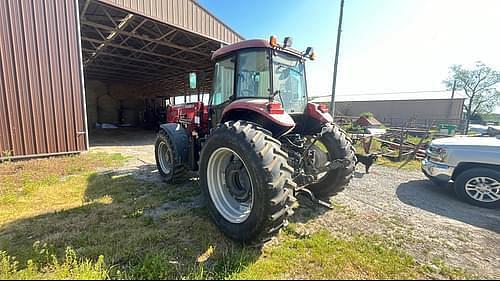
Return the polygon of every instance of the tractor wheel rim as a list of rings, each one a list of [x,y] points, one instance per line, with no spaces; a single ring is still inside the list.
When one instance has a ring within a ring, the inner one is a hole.
[[[228,221],[235,224],[240,224],[246,221],[249,217],[253,208],[254,196],[254,192],[253,183],[246,165],[240,156],[231,149],[223,147],[213,152],[209,159],[207,167],[207,183],[210,196],[214,205],[219,213]],[[241,175],[237,178],[246,178],[246,185],[250,184],[250,187],[246,186],[245,189],[249,194],[236,196],[235,192],[231,190],[233,183],[228,182],[227,170],[233,161],[242,161]],[[241,199],[245,197],[244,201]]]
[[[466,182],[465,186],[466,194],[476,201],[488,203],[495,202],[500,200],[500,183],[498,180],[488,177],[475,177]]]
[[[169,147],[168,146],[165,142],[161,142],[159,145],[158,151],[159,155],[158,154],[160,166],[162,170],[165,174],[170,174],[172,169],[172,163],[170,155]]]

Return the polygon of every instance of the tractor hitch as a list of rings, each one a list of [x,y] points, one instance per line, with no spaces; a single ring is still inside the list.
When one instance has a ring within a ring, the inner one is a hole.
[[[328,209],[332,210],[334,209],[330,203],[324,201],[319,199],[308,189],[304,187],[303,187],[295,189],[294,191],[294,195],[295,197],[300,194],[302,194],[306,196],[310,201]]]
[[[325,166],[318,169],[317,170],[318,173],[326,172],[337,169],[345,168],[350,165],[350,160],[346,159],[336,159],[332,161],[327,163],[326,164]]]
[[[313,192],[305,187],[299,187],[294,190],[294,196],[301,194],[308,198],[310,201],[328,209],[332,210],[333,208],[331,204],[322,200],[318,199],[313,193]],[[327,172],[331,170],[343,168],[347,167],[351,162],[347,159],[336,159],[330,162],[329,162],[323,167],[316,169],[315,173],[320,173]],[[306,185],[306,186],[314,182],[315,182],[315,176],[309,175],[302,173],[299,177]]]

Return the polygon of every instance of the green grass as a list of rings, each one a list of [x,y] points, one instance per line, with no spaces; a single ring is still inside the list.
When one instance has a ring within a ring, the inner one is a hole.
[[[380,165],[388,167],[397,168],[399,169],[404,162],[396,162],[392,161],[387,158],[383,157],[379,157],[379,158],[376,163]],[[410,160],[403,168],[402,166],[402,170],[416,171],[420,171],[421,167],[421,162],[418,160]]]
[[[351,239],[340,238],[323,231],[299,237],[293,233],[293,223],[279,238],[279,243],[274,243],[263,248],[242,246],[226,239],[212,223],[205,208],[192,203],[200,194],[196,181],[178,185],[140,181],[127,174],[95,172],[121,166],[125,159],[119,155],[89,153],[79,156],[67,157],[0,164],[0,182],[2,190],[0,198],[0,279],[220,279],[333,278],[431,278],[436,277],[446,278],[467,276],[462,271],[449,268],[442,264],[426,268],[416,264],[412,257],[393,248],[389,242],[369,236],[358,236]],[[339,204],[335,210],[343,213],[345,208]],[[442,268],[439,273],[429,271]]]
[[[108,276],[112,278],[143,278],[179,279],[185,276],[223,276],[224,270],[229,270],[227,257],[237,256],[247,250],[225,239],[211,222],[204,208],[163,208],[164,202],[175,202],[179,205],[186,204],[201,194],[195,183],[174,186],[139,181],[126,174],[100,173],[95,171],[121,166],[124,156],[90,153],[79,156],[7,163],[1,164],[0,185],[2,189],[0,196],[0,251],[16,259],[17,265],[1,272],[3,277],[44,279],[54,277],[64,278],[64,273],[53,263],[36,264],[34,271],[28,266],[34,258],[33,243],[47,244],[53,251],[52,255],[61,261],[65,260],[66,248],[71,247],[79,258],[71,260],[86,268],[100,264],[100,259],[103,255]],[[210,249],[215,249],[204,264],[196,260]]]
[[[416,136],[408,135],[405,140],[414,145],[418,145],[421,141],[421,138]],[[428,143],[432,140],[432,137],[430,136],[426,138],[425,138],[423,142],[422,142],[423,144]]]
[[[60,261],[55,255],[49,253],[46,246],[40,250],[35,245],[33,255],[36,258],[28,260],[25,266],[21,268],[15,258],[8,256],[6,252],[0,252],[0,280],[19,280],[34,279],[61,280],[65,279],[82,280],[103,280],[108,278],[108,272],[104,261],[104,257],[100,256],[96,262],[86,259],[78,259],[75,251],[68,247],[65,252],[64,260]]]
[[[235,279],[317,279],[412,279],[424,277],[419,267],[411,257],[389,249],[373,238],[363,237],[356,237],[349,240],[339,239],[324,231],[313,234],[306,238],[297,238],[290,234],[284,235],[282,244],[265,252],[265,257],[231,277]]]
[[[379,152],[381,152],[382,151],[380,142],[376,140],[373,140],[369,149],[370,153]],[[364,151],[363,145],[361,141],[358,141],[354,146],[356,153],[365,154],[365,149]]]
[[[126,158],[119,154],[88,153],[80,156],[71,156],[6,163],[0,163],[0,205],[0,223],[4,223],[21,218],[35,215],[56,209],[66,209],[82,203],[82,199],[75,201],[70,200],[82,197],[85,188],[73,188],[85,184],[86,178],[99,167],[113,168],[122,164]]]
[[[280,244],[276,246],[265,249],[260,259],[228,277],[231,279],[270,280],[299,279],[313,279],[317,280],[328,279],[422,279],[436,278],[447,279],[473,279],[474,277],[459,269],[448,267],[440,260],[428,265],[420,265],[410,256],[390,246],[380,238],[372,236],[356,236],[349,239],[340,239],[325,231],[320,231],[307,237],[298,236],[292,231],[286,231],[280,238]]]

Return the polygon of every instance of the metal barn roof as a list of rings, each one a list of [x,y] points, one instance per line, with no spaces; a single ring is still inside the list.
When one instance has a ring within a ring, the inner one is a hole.
[[[138,0],[79,0],[79,8],[82,38],[83,66],[87,78],[105,81],[124,81],[137,84],[141,92],[148,92],[152,94],[179,95],[185,87],[188,72],[195,72],[199,74],[200,88],[210,89],[211,83],[211,54],[223,45],[240,41],[244,38],[223,23],[193,0],[154,0],[150,1]]]
[[[243,37],[199,4],[194,0],[111,0],[98,0],[101,2],[112,5],[167,24],[173,27],[197,34],[204,37],[227,44],[235,43],[243,39]]]

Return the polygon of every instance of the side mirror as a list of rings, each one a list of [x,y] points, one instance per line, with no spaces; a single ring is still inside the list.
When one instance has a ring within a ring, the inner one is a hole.
[[[189,85],[190,89],[196,89],[197,87],[197,77],[196,73],[192,72],[193,73],[189,73]]]

